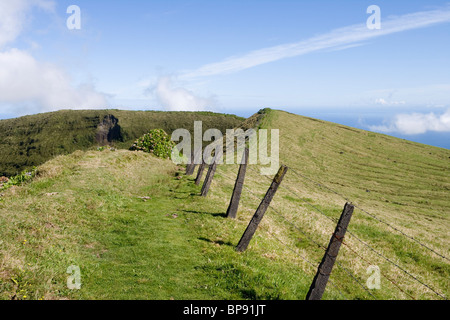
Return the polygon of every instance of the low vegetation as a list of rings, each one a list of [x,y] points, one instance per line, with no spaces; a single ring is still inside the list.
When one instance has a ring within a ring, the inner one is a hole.
[[[207,198],[199,197],[201,186],[195,186],[194,176],[184,177],[185,168],[148,153],[124,150],[78,151],[66,156],[59,156],[38,167],[32,180],[4,191],[0,205],[0,299],[304,299],[324,252],[321,247],[327,245],[347,198],[357,206],[323,299],[441,299],[449,295],[450,266],[447,261],[429,249],[449,258],[449,241],[450,179],[448,175],[450,151],[278,111],[265,110],[266,116],[258,119],[258,127],[280,129],[280,162],[289,166],[286,176],[247,251],[238,254],[234,249],[271,182],[272,177],[260,176],[259,166],[249,164],[237,220],[225,218],[238,165],[219,165]],[[68,290],[66,269],[71,265],[81,267],[81,290]],[[377,265],[381,272],[381,289],[367,290],[366,285],[370,265]]]

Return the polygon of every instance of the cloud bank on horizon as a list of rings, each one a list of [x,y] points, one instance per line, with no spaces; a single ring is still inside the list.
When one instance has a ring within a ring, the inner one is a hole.
[[[173,80],[170,76],[163,76],[158,79],[156,86],[153,90],[157,99],[163,108],[170,111],[204,111],[218,104],[213,96],[206,98],[197,96],[191,91],[181,87],[174,87]]]
[[[441,114],[437,114],[433,112],[427,113],[397,114],[392,120],[387,123],[389,124],[369,126],[370,130],[385,133],[391,133],[396,132],[408,135],[412,135],[423,134],[429,131],[434,132],[450,132],[450,108]]]

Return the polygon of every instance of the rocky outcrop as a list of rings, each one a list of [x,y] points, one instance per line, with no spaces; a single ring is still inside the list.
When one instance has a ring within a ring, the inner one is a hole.
[[[109,145],[114,141],[123,141],[120,124],[118,124],[119,120],[111,114],[106,116],[105,116],[98,126],[96,136],[95,138],[98,145],[102,146]]]

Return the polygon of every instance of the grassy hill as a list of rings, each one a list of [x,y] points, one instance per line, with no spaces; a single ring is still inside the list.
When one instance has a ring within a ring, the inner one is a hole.
[[[346,200],[342,196],[358,204],[323,299],[441,299],[449,294],[450,265],[445,257],[449,257],[450,203],[450,151],[278,111],[266,110],[266,116],[258,121],[259,128],[280,129],[280,161],[290,168],[247,251],[239,254],[234,249],[271,182],[271,177],[260,176],[258,165],[249,165],[237,220],[225,219],[238,165],[219,165],[207,199],[198,196],[201,186],[194,185],[195,176],[183,177],[184,168],[146,154],[124,150],[80,151],[52,159],[39,167],[37,177],[27,184],[4,191],[0,203],[0,299],[304,299],[324,252],[321,247],[327,245]],[[81,290],[68,290],[66,268],[75,264],[81,268]],[[366,285],[369,265],[377,265],[381,272],[381,289],[368,291]]]
[[[429,284],[436,291],[448,297],[450,268],[448,257],[450,256],[450,150],[425,145],[314,119],[303,117],[280,111],[273,111],[264,119],[263,128],[276,128],[280,130],[280,161],[292,168],[284,183],[291,191],[283,190],[277,197],[282,199],[283,212],[302,228],[317,242],[326,245],[334,228],[332,223],[308,203],[312,204],[337,221],[347,197],[360,207],[355,210],[349,230],[353,233],[347,236],[348,247],[343,248],[342,263],[365,285],[367,261],[379,266],[382,274],[382,289],[375,292],[382,297],[397,297],[412,298],[399,290],[390,280],[398,283],[400,287],[415,298],[442,298],[422,284]],[[423,245],[446,257],[446,259],[427,249]],[[409,272],[418,279],[416,281],[404,272]],[[308,256],[316,261],[320,261],[314,255]],[[395,267],[393,263],[398,264],[401,268]],[[344,272],[344,278],[350,277]],[[359,286],[350,278],[354,285]]]
[[[68,154],[78,150],[85,150],[96,146],[107,145],[113,145],[119,148],[129,149],[133,141],[151,129],[160,128],[171,134],[174,129],[183,128],[193,131],[193,120],[203,121],[204,130],[211,128],[217,128],[221,130],[239,125],[245,119],[232,115],[227,115],[208,112],[172,112],[150,111],[98,110],[64,110],[62,111],[27,116],[14,119],[0,120],[0,175],[11,176],[37,165],[41,164],[55,156],[62,154]]]

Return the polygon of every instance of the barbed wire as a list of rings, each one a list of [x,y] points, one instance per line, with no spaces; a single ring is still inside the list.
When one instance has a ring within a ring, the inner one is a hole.
[[[309,238],[309,240],[315,244],[323,249],[327,249],[324,246],[318,243],[311,238],[307,236],[305,232],[299,228],[299,227],[272,208],[276,214],[283,218],[297,230],[303,234],[305,236]],[[360,255],[354,250],[346,243],[342,241],[343,244],[349,249],[353,252],[361,259],[370,265],[374,264],[371,262],[369,262]],[[386,279],[396,286],[399,290],[408,295],[412,298],[414,299],[414,298],[403,290],[392,280],[387,277],[387,276],[380,272]],[[315,208],[315,206],[313,206],[309,203],[306,200],[305,202]],[[284,187],[283,188],[285,189],[291,192],[293,192],[292,191]],[[321,214],[325,215],[323,212]],[[316,210],[320,210],[318,209],[316,208]]]
[[[343,245],[351,251],[362,260],[368,264],[369,266],[374,264],[370,261],[369,261],[359,254],[350,246],[344,241],[341,241]],[[383,273],[380,270],[380,274],[384,277],[395,286],[402,292],[407,295],[414,300],[416,300],[414,297],[405,291],[394,281],[388,277]]]
[[[386,257],[362,240],[349,230],[347,230],[348,233],[354,237],[354,238],[367,247],[373,252],[393,265],[399,269],[413,279],[433,292],[441,297],[445,299],[447,299],[444,295],[438,292],[429,285],[425,283],[409,272],[390,259]],[[350,200],[343,196],[342,197],[349,202],[351,202]],[[298,195],[296,196],[301,199]],[[326,188],[330,190],[332,189],[328,188]],[[286,187],[283,188],[287,189]]]
[[[444,259],[450,262],[450,259],[431,248],[426,245],[413,237],[408,235],[391,224],[385,221],[373,214],[364,209],[359,206],[342,194],[327,186],[298,172],[297,169],[290,167],[288,168],[295,174],[316,184],[321,187],[322,187],[339,196],[348,202],[350,202],[357,208],[377,221],[386,225],[397,232],[410,239],[414,241],[423,247]]]
[[[433,292],[437,295],[447,300],[446,296],[440,293],[434,289],[429,285],[425,283],[409,272],[390,259],[386,257],[362,240],[349,230],[346,231],[361,243],[367,247],[373,252],[399,269],[413,279]],[[288,188],[281,185],[280,186],[284,189],[288,191],[292,194],[298,199],[307,204],[313,208],[322,215],[331,221],[336,222],[336,221],[329,217],[321,210],[309,202],[303,199],[298,195],[294,192]],[[336,192],[333,192],[338,194],[342,197],[349,202],[352,202],[344,196]],[[256,171],[251,168],[252,172],[256,172]],[[328,190],[333,190],[327,187],[326,187]],[[269,176],[265,178],[270,179]],[[309,179],[313,182],[315,180]],[[291,169],[290,167],[287,168]]]
[[[318,243],[313,239],[310,237],[294,223],[290,220],[288,219],[276,210],[275,209],[275,208],[270,205],[269,206],[269,207],[273,212],[284,220],[288,223],[294,228],[298,231],[302,233],[306,238],[324,251],[326,252],[324,253],[331,257],[327,251],[326,247]],[[353,280],[357,282],[364,290],[366,290],[369,295],[376,299],[364,285],[360,283],[356,277],[346,268],[338,261],[336,259],[336,264],[341,268],[345,270],[349,276],[353,278]]]
[[[318,263],[316,266],[303,256],[299,254],[296,250],[293,249],[282,241],[267,229],[266,228],[266,232],[280,243],[290,251],[294,253],[294,254],[298,256],[305,261],[310,265],[316,270],[318,267]],[[343,293],[342,293],[334,282],[330,280],[328,280],[328,284],[329,283],[338,291],[340,295],[346,299],[346,298]]]
[[[325,247],[315,241],[310,237],[302,230],[291,221],[283,216],[283,215],[276,210],[273,206],[269,205],[269,208],[279,216],[292,225],[295,229],[299,231],[312,242],[320,248],[324,250],[326,254],[328,254]],[[360,283],[356,277],[346,268],[338,261],[336,260],[336,264],[341,268],[355,281],[371,296],[375,299],[376,299],[364,285]],[[258,196],[257,195],[253,193],[253,191],[246,186],[244,184],[244,187],[249,193],[255,197],[259,200],[260,200]],[[225,175],[229,180],[234,181],[234,179],[222,173],[224,177]],[[302,257],[304,260],[308,262],[307,258]],[[295,252],[296,251],[288,247],[290,250]],[[277,240],[281,242],[279,239]],[[312,265],[310,262],[309,263]]]
[[[299,200],[313,208],[323,216],[335,224],[337,223],[337,220],[334,219],[330,217],[326,214],[320,209],[319,208],[308,201],[297,195],[296,193],[280,184],[280,187],[286,190],[295,196]],[[272,179],[266,176],[262,176],[269,180],[273,180]],[[253,172],[257,172],[254,169],[250,168]]]
[[[393,265],[409,276],[413,279],[421,284],[441,297],[445,299],[447,299],[444,295],[438,292],[425,283],[420,280],[415,276],[410,273],[406,270],[390,259],[386,257],[380,253],[368,244],[362,240],[349,230],[346,231],[351,235],[357,240],[368,248],[373,252]]]

